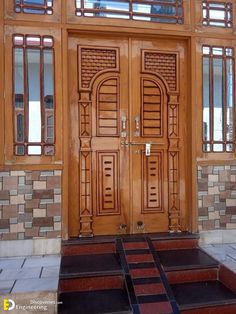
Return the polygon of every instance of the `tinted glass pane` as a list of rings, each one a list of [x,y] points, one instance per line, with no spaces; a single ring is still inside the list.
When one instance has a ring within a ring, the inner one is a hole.
[[[226,116],[226,140],[229,141],[233,141],[233,132],[234,128],[233,123],[233,100],[234,96],[233,87],[234,83],[233,82],[233,63],[232,59],[227,59],[226,62],[226,78],[227,96],[227,100],[226,105],[227,109]]]
[[[54,107],[54,86],[53,67],[53,54],[52,50],[45,50],[43,51],[44,61],[44,92],[45,108],[48,109],[53,109]]]
[[[29,114],[28,119],[29,127],[28,125],[29,130],[28,137],[29,142],[41,142],[41,115],[40,92],[40,51],[36,49],[27,49],[27,53],[28,83],[28,106]]]
[[[224,60],[220,59],[213,58],[213,101],[214,107],[213,111],[214,115],[213,124],[214,124],[213,133],[213,140],[216,141],[222,141],[223,139],[223,61]],[[215,144],[214,146],[214,150],[217,150]]]
[[[23,95],[24,93],[24,68],[23,53],[23,49],[21,48],[15,48],[14,51],[14,87],[15,95]]]
[[[210,62],[209,58],[204,57],[203,60],[203,140],[210,140]]]
[[[24,140],[24,118],[22,114],[18,114],[17,117],[17,142],[23,142]]]
[[[23,4],[26,5],[38,5],[43,6],[45,4],[45,0],[23,0]]]

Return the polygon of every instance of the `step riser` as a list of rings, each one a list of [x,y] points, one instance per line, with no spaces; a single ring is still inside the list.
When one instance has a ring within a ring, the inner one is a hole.
[[[209,280],[217,280],[218,274],[218,269],[216,268],[212,268],[214,269],[194,270],[180,271],[166,272],[167,278],[170,284],[182,283],[191,282],[195,282]]]
[[[176,240],[154,240],[152,241],[154,246],[156,250],[166,250],[181,249],[185,249],[196,248],[198,245],[198,239],[178,239]]]
[[[84,255],[97,254],[115,253],[116,252],[115,243],[104,243],[100,244],[93,244],[69,245],[63,245],[61,249],[61,255],[64,256]]]
[[[89,277],[82,278],[68,279],[60,280],[59,285],[59,292],[80,292],[84,291],[101,290],[118,289],[122,289],[124,285],[124,280],[122,276],[105,276],[103,277],[93,277],[89,278]]]
[[[181,313],[186,314],[235,314],[236,312],[236,304],[232,304],[234,305],[219,306],[215,307],[209,307],[193,309],[185,310],[181,310]]]
[[[224,266],[221,265],[220,269],[219,270],[219,280],[226,286],[235,293],[236,293],[236,274],[229,269]]]

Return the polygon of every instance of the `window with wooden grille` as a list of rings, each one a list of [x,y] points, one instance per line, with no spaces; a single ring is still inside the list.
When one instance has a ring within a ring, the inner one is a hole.
[[[75,0],[76,12],[76,16],[97,17],[118,18],[157,22],[166,23],[172,23],[183,24],[183,0],[118,0],[113,1],[105,0]]]
[[[204,45],[202,49],[203,55],[203,152],[234,152],[234,147],[235,134],[234,127],[234,49],[230,47],[221,47]]]
[[[232,3],[230,2],[222,2],[206,1],[202,1],[202,9],[203,19],[202,21],[203,25],[209,26],[224,27],[229,28],[233,26],[232,17]]]
[[[53,0],[14,0],[15,2],[15,12],[20,13],[40,14],[45,14],[52,15],[53,13]]]
[[[15,155],[54,155],[55,127],[55,111],[54,88],[54,61],[53,38],[48,36],[13,35],[13,63],[14,95],[13,99],[14,113],[14,151]]]

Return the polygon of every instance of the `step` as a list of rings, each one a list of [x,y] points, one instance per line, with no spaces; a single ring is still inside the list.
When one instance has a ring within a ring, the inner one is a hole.
[[[118,274],[122,273],[121,264],[120,266],[118,254],[110,253],[108,254],[80,255],[66,256],[62,256],[61,263],[60,274],[60,278],[66,278],[86,276],[96,276],[100,274]]]
[[[191,269],[208,268],[214,268],[218,267],[219,263],[199,248],[194,248],[192,249],[188,249],[168,250],[158,251],[157,253],[160,259],[160,261],[166,272],[171,271]]]
[[[68,244],[64,244],[61,249],[61,255],[64,256],[83,255],[105,254],[108,253],[114,253],[116,252],[115,243],[116,242],[112,243],[102,243],[82,244],[76,244],[72,243]]]
[[[181,270],[165,272],[168,280],[170,284],[184,283],[191,282],[195,282],[207,280],[217,280],[218,278],[218,268],[207,268],[205,269],[201,269]]]
[[[119,314],[132,314],[132,309],[129,300],[127,292],[125,289],[108,289],[104,290],[99,290],[76,292],[70,292],[60,293],[58,301],[63,303],[58,305],[58,314],[73,314],[77,313],[82,314]]]
[[[236,294],[228,288],[221,282],[218,280],[210,280],[212,281],[207,281],[193,282],[173,284],[171,286],[173,293],[180,308],[181,312],[185,310],[189,310],[203,308],[213,307],[218,308],[222,305],[236,305]],[[221,312],[222,314],[225,312]]]
[[[61,279],[59,282],[59,293],[66,292],[78,292],[96,290],[122,289],[124,285],[124,279],[123,275],[113,275],[111,276],[107,275],[109,276],[105,276],[83,277],[79,278]]]

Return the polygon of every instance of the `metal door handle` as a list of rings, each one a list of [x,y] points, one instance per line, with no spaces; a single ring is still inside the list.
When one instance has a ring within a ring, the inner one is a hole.
[[[135,118],[135,131],[134,135],[135,137],[139,137],[140,135],[140,118],[141,117],[137,116]]]
[[[123,138],[127,137],[127,120],[126,116],[122,116],[121,119],[121,137]]]

